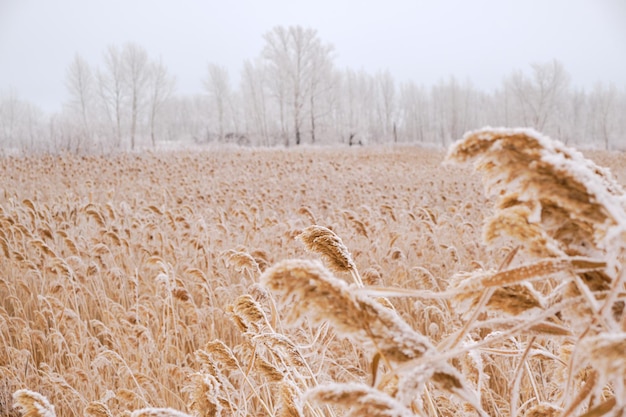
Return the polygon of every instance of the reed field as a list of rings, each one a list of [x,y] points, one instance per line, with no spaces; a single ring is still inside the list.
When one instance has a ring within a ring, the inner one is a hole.
[[[232,148],[119,154],[103,156],[50,155],[0,158],[0,416],[283,416],[621,416],[626,414],[626,315],[624,311],[626,240],[626,156],[619,153],[578,152],[533,131],[496,129],[471,132],[445,152],[412,146],[374,147]]]

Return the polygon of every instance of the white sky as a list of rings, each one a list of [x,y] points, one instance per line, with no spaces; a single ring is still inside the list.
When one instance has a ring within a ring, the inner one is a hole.
[[[516,69],[529,70],[529,63],[559,59],[570,74],[574,85],[590,89],[598,80],[626,88],[626,0],[245,0],[0,0],[0,94],[14,91],[19,98],[32,101],[47,111],[58,111],[66,98],[65,73],[75,54],[79,53],[93,65],[100,65],[106,46],[131,41],[144,47],[153,60],[161,57],[171,73],[177,77],[178,92],[184,94],[202,93],[209,62],[227,66],[234,86],[239,82],[239,73],[244,60],[256,58],[263,48],[262,35],[276,25],[300,25],[316,29],[322,40],[335,46],[336,66],[371,72],[388,69],[397,81],[412,80],[427,87],[454,74],[461,82],[470,79],[477,88],[489,90],[499,87],[503,78]]]

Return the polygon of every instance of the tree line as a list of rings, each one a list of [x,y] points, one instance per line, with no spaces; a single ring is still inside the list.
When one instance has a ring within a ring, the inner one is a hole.
[[[324,144],[417,143],[429,146],[446,146],[466,132],[486,125],[531,127],[572,145],[612,149],[626,148],[626,89],[598,82],[591,90],[573,88],[569,74],[557,60],[530,65],[530,71],[516,70],[502,80],[501,86],[493,92],[480,91],[469,81],[460,81],[451,75],[430,88],[413,81],[397,82],[388,70],[375,73],[336,68],[333,45],[320,39],[315,30],[298,26],[278,26],[264,34],[264,47],[256,58],[245,61],[239,79],[234,83],[225,67],[215,63],[208,63],[203,91],[193,95],[177,95],[175,78],[160,60],[155,60],[139,45],[130,43],[105,49],[102,67],[92,67],[78,54],[67,68],[65,84],[69,97],[58,114],[47,115],[31,103],[21,100],[13,93],[0,96],[0,148],[6,151],[37,151],[102,152],[181,144],[233,143],[256,146],[290,146],[304,144]]]

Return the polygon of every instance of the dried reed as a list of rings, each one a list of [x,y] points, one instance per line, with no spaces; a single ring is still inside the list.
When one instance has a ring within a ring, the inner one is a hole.
[[[402,404],[390,396],[376,389],[363,384],[353,383],[349,384],[330,384],[318,387],[311,390],[307,393],[306,400],[315,403],[336,405],[348,410],[345,416],[351,416],[410,417],[414,416],[413,412]]]
[[[23,417],[56,417],[54,406],[50,403],[46,397],[36,392],[25,389],[16,391],[13,395],[14,406],[22,413]]]
[[[84,411],[86,415],[94,417],[113,417],[113,415],[107,406],[107,405],[99,401],[95,401],[88,404]]]
[[[142,409],[133,411],[130,416],[133,417],[192,417],[187,414],[177,410],[170,408],[144,408]]]
[[[350,253],[339,236],[329,229],[322,226],[314,225],[306,228],[302,232],[297,238],[302,242],[309,251],[319,254],[326,260],[331,269],[341,272],[350,272],[356,284],[362,287],[363,283]]]
[[[351,338],[357,343],[370,346],[388,360],[401,362],[421,356],[433,348],[428,339],[416,332],[394,312],[369,297],[360,295],[350,290],[346,283],[336,278],[318,262],[303,260],[289,260],[280,262],[267,270],[261,277],[261,282],[282,299],[282,305],[294,323],[307,319],[319,325],[328,320],[342,334]]]
[[[621,186],[613,179],[608,170],[599,167],[579,153],[530,129],[495,129],[488,128],[466,134],[463,139],[452,146],[446,157],[448,161],[461,162],[476,160],[476,168],[482,172],[488,192],[498,196],[497,211],[486,227],[485,241],[491,242],[500,235],[504,234],[519,241],[534,253],[540,256],[580,255],[595,256],[599,251],[616,255],[621,246],[620,240],[626,218],[620,199],[624,192]]]
[[[483,233],[490,246],[480,245],[479,227],[488,211],[476,177],[463,167],[439,167],[442,154],[415,147],[358,149],[223,150],[125,155],[0,158],[0,259],[0,406],[9,416],[29,412],[25,408],[7,409],[8,396],[24,387],[36,387],[56,402],[55,409],[43,396],[28,399],[33,415],[69,415],[128,416],[134,410],[139,415],[291,415],[332,416],[336,407],[345,415],[471,415],[483,407],[489,415],[507,415],[513,407],[528,416],[616,416],[624,409],[623,350],[624,312],[623,191],[610,174],[561,144],[529,130],[493,129],[470,133],[450,150],[449,161],[477,160],[496,205]],[[340,277],[349,273],[356,285],[347,285],[317,263],[270,267],[274,260],[298,256],[293,240],[305,224],[330,224],[303,229],[300,240]],[[525,249],[510,267],[492,269],[518,243]],[[280,310],[270,292],[256,284],[262,272],[279,291]],[[594,161],[608,161],[623,176],[623,156],[594,154]],[[388,289],[362,287],[355,260],[363,264],[367,285],[390,285]],[[398,297],[388,309],[378,296]],[[312,325],[283,326],[289,320]],[[371,378],[373,387],[357,384]],[[558,355],[564,345],[570,355]],[[333,231],[342,228],[342,240]]]

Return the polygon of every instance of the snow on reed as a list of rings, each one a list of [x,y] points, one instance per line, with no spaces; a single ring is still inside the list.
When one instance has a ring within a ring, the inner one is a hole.
[[[50,403],[46,397],[36,392],[25,389],[16,391],[13,395],[14,407],[17,408],[24,417],[56,417],[54,406]]]
[[[400,362],[420,357],[434,348],[428,339],[415,331],[393,311],[371,298],[359,294],[343,281],[335,277],[320,262],[305,260],[284,260],[266,270],[261,277],[261,282],[279,297],[281,306],[295,325],[308,319],[318,325],[330,321],[338,332],[359,344],[370,347],[388,360]]]
[[[86,182],[73,183],[108,165],[116,178],[118,164],[70,157],[33,159],[4,171],[15,179],[33,177],[16,188],[8,181],[0,209],[0,252],[2,272],[19,280],[0,279],[2,338],[7,341],[1,370],[8,376],[5,395],[16,390],[16,410],[28,416],[55,415],[50,400],[19,387],[40,387],[64,415],[79,414],[101,417],[123,415],[212,416],[454,415],[595,416],[623,413],[625,393],[624,242],[623,190],[610,174],[575,151],[530,129],[485,129],[469,133],[448,152],[448,162],[475,161],[496,206],[484,226],[484,247],[477,233],[488,203],[466,168],[439,167],[423,150],[349,150],[343,162],[319,149],[211,155],[119,156],[132,178],[104,196],[79,192]],[[37,165],[52,177],[59,175],[72,186],[72,197],[46,198],[54,189],[49,182],[38,182]],[[371,176],[369,165],[393,155],[394,178]],[[324,261],[275,260],[302,256],[295,239]],[[165,166],[179,182],[172,185],[157,174]],[[342,174],[319,177],[319,173],[337,171]],[[343,280],[342,274],[351,274],[353,285]],[[356,264],[366,271],[361,281]],[[335,200],[328,196],[349,189]],[[37,192],[25,193],[32,182]],[[160,196],[154,187],[166,187]]]

